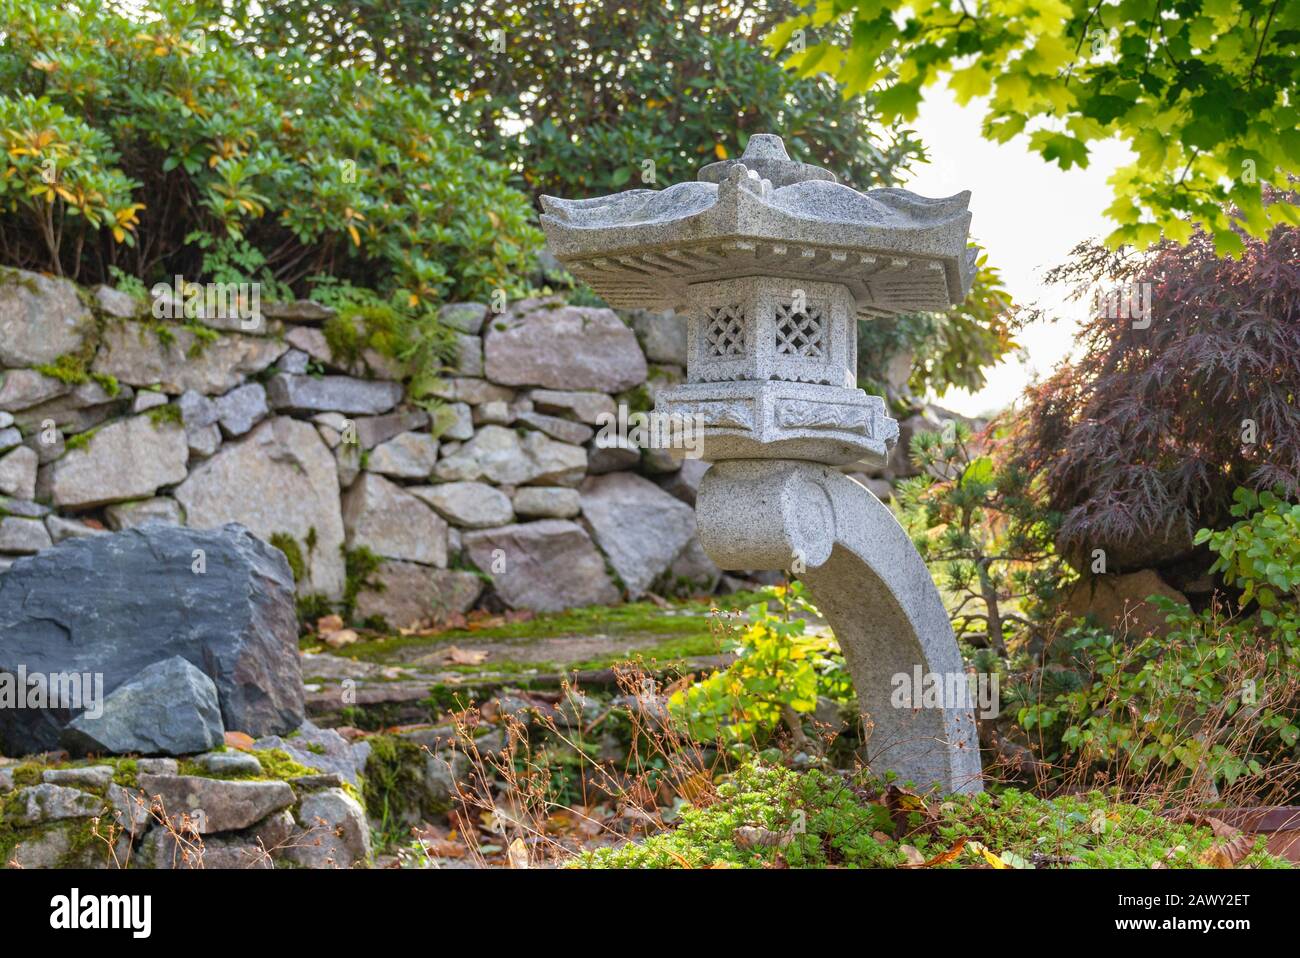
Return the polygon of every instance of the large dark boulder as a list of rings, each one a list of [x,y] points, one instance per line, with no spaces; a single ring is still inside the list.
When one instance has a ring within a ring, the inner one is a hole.
[[[178,655],[206,674],[216,686],[224,727],[257,736],[286,733],[303,723],[304,693],[298,656],[293,576],[284,555],[236,524],[209,531],[151,524],[110,535],[68,540],[37,555],[19,560],[0,579],[0,671],[15,675],[23,668],[29,680],[74,673],[101,677],[105,696],[152,664]],[[0,708],[0,751],[20,754],[57,748],[66,724],[85,707]]]

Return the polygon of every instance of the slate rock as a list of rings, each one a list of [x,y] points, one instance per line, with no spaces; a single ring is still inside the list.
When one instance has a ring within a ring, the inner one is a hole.
[[[370,831],[365,812],[357,801],[340,788],[332,788],[306,795],[297,810],[297,820],[305,832],[283,852],[285,858],[303,867],[314,868],[350,868],[367,863],[372,853]]]
[[[209,531],[159,525],[148,525],[116,534],[69,540],[17,564],[0,578],[0,670],[14,673],[21,664],[29,674],[101,673],[106,697],[150,665],[180,656],[206,674],[216,686],[225,727],[255,735],[286,731],[302,723],[303,689],[297,651],[297,628],[292,576],[282,554],[236,525]],[[62,730],[80,709],[0,709],[0,751],[23,754],[57,748]]]
[[[169,330],[170,338],[164,343],[153,330],[140,323],[108,323],[103,332],[101,346],[92,366],[93,372],[114,376],[119,382],[139,387],[160,384],[167,393],[177,395],[191,389],[204,395],[221,395],[242,384],[246,377],[259,373],[277,360],[288,348],[285,343],[262,337],[235,334],[218,336],[213,342],[201,341],[193,331],[178,326]]]
[[[631,325],[641,344],[647,359],[654,363],[667,363],[685,367],[687,361],[687,335],[685,318],[670,310],[664,313],[637,310],[629,313]]]
[[[440,322],[461,332],[476,335],[480,333],[487,315],[487,305],[475,303],[451,303],[441,307],[438,314]]]
[[[349,549],[367,547],[378,556],[443,567],[447,562],[447,524],[426,505],[402,488],[378,475],[366,472],[356,480],[343,497],[343,519]]]
[[[223,780],[193,776],[141,774],[137,777],[141,788],[150,798],[161,800],[163,813],[174,821],[184,814],[189,815],[197,831],[203,835],[243,829],[254,825],[269,815],[292,806],[297,798],[290,786],[282,781]]]
[[[411,488],[410,493],[428,504],[445,519],[455,525],[464,528],[486,528],[505,525],[513,521],[514,514],[509,498],[497,488],[480,482],[463,481]]]
[[[592,439],[595,433],[590,426],[567,419],[534,411],[518,412],[513,418],[513,421],[540,431],[557,440],[576,445],[582,445]]]
[[[540,433],[530,432],[521,438],[514,430],[499,425],[487,425],[478,430],[472,439],[440,462],[435,470],[436,477],[445,481],[462,481],[485,480],[494,484],[521,485],[531,483],[550,485],[578,485],[586,471],[587,457],[585,450],[580,447],[558,442]]]
[[[518,489],[513,498],[514,511],[522,518],[572,518],[578,516],[581,510],[580,495],[576,489],[559,487],[526,486]]]
[[[0,553],[8,553],[14,555],[32,555],[52,547],[53,541],[43,522],[38,519],[7,516],[0,517]]]
[[[144,311],[144,304],[134,296],[101,283],[92,290],[92,297],[98,310],[107,316],[118,319],[131,319]]]
[[[76,788],[45,783],[22,788],[16,792],[11,803],[13,821],[20,824],[36,824],[74,818],[82,818],[98,815],[103,806],[102,800],[97,796]]]
[[[259,383],[250,383],[237,388],[215,400],[216,414],[222,431],[228,438],[234,438],[244,435],[269,416],[270,412],[265,388]]]
[[[114,504],[105,509],[105,521],[110,530],[117,531],[133,528],[152,522],[168,525],[184,525],[184,516],[180,506],[175,500],[167,497],[158,497]]]
[[[47,769],[42,774],[42,781],[47,783],[96,790],[106,789],[113,779],[116,770],[111,766],[102,765],[81,767]]]
[[[262,304],[261,311],[266,318],[291,323],[304,323],[313,324],[322,323],[334,316],[336,312],[332,308],[309,300],[295,300],[284,302],[270,302]]]
[[[297,585],[303,593],[321,593],[332,598],[341,597],[345,576],[341,547],[344,541],[338,474],[334,458],[312,424],[288,417],[277,417],[261,424],[245,437],[226,443],[217,455],[197,466],[173,492],[192,528],[212,528],[236,521],[266,542],[278,534],[288,535],[298,543],[306,566],[306,579]]]
[[[99,718],[84,713],[71,721],[64,733],[63,742],[74,753],[142,754],[149,755],[186,755],[210,749],[223,742],[224,732],[216,687],[208,676],[180,656],[149,664],[106,697]]]
[[[369,748],[360,753],[334,729],[321,728],[309,721],[305,721],[293,734],[286,736],[266,736],[255,741],[253,747],[257,750],[281,749],[300,765],[326,773],[333,774],[355,787],[360,787],[359,775],[364,771]]]
[[[81,538],[97,536],[107,534],[104,529],[94,527],[78,521],[61,517],[56,515],[50,515],[45,518],[46,528],[50,535],[52,542],[56,544],[70,538]]]
[[[99,429],[85,446],[68,451],[64,457],[42,468],[38,475],[38,494],[60,508],[81,509],[126,500],[151,496],[160,488],[186,479],[189,451],[185,429],[172,423],[153,423],[146,414],[118,421]]]
[[[240,751],[209,752],[194,759],[197,764],[215,776],[262,775],[263,766],[256,756]]]
[[[428,433],[404,432],[376,446],[371,452],[366,465],[368,471],[395,478],[414,479],[427,479],[437,462],[439,441]]]
[[[53,377],[48,376],[31,369],[20,368],[4,371],[0,383],[0,409],[12,413],[38,405],[66,394],[71,391],[72,387]]]

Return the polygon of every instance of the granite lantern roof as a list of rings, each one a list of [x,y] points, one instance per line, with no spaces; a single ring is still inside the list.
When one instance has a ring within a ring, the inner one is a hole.
[[[900,189],[857,190],[839,183],[829,171],[790,159],[779,136],[754,135],[740,158],[704,166],[697,179],[660,190],[635,189],[599,198],[572,201],[542,196],[543,220],[551,250],[566,266],[612,305],[622,308],[680,308],[690,300],[685,288],[691,284],[756,275],[843,284],[853,295],[859,319],[944,309],[963,300],[972,282],[976,251],[967,245],[969,192],[934,200]]]

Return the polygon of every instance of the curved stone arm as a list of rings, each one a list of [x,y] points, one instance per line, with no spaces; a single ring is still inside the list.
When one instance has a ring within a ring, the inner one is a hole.
[[[700,539],[705,550],[722,569],[796,569],[837,637],[855,686],[867,731],[867,753],[874,772],[895,771],[900,779],[924,788],[936,784],[946,792],[979,792],[982,788],[978,737],[971,707],[924,707],[912,697],[914,677],[937,676],[964,690],[964,668],[944,605],[925,565],[892,513],[861,485],[832,468],[812,462],[775,459],[739,459],[712,463],[701,483],[696,504]],[[901,705],[895,689],[907,689]]]

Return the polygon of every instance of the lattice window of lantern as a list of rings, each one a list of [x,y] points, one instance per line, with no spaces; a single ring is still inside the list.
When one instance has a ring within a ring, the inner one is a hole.
[[[776,307],[775,342],[775,351],[778,356],[793,356],[803,358],[824,359],[826,354],[826,328],[821,309],[811,304],[806,304],[802,310],[796,310],[793,304],[788,305],[778,303]]]
[[[717,359],[739,357],[745,354],[745,335],[744,316],[742,307],[729,305],[718,307],[710,307],[705,309],[704,334],[705,358]]]

